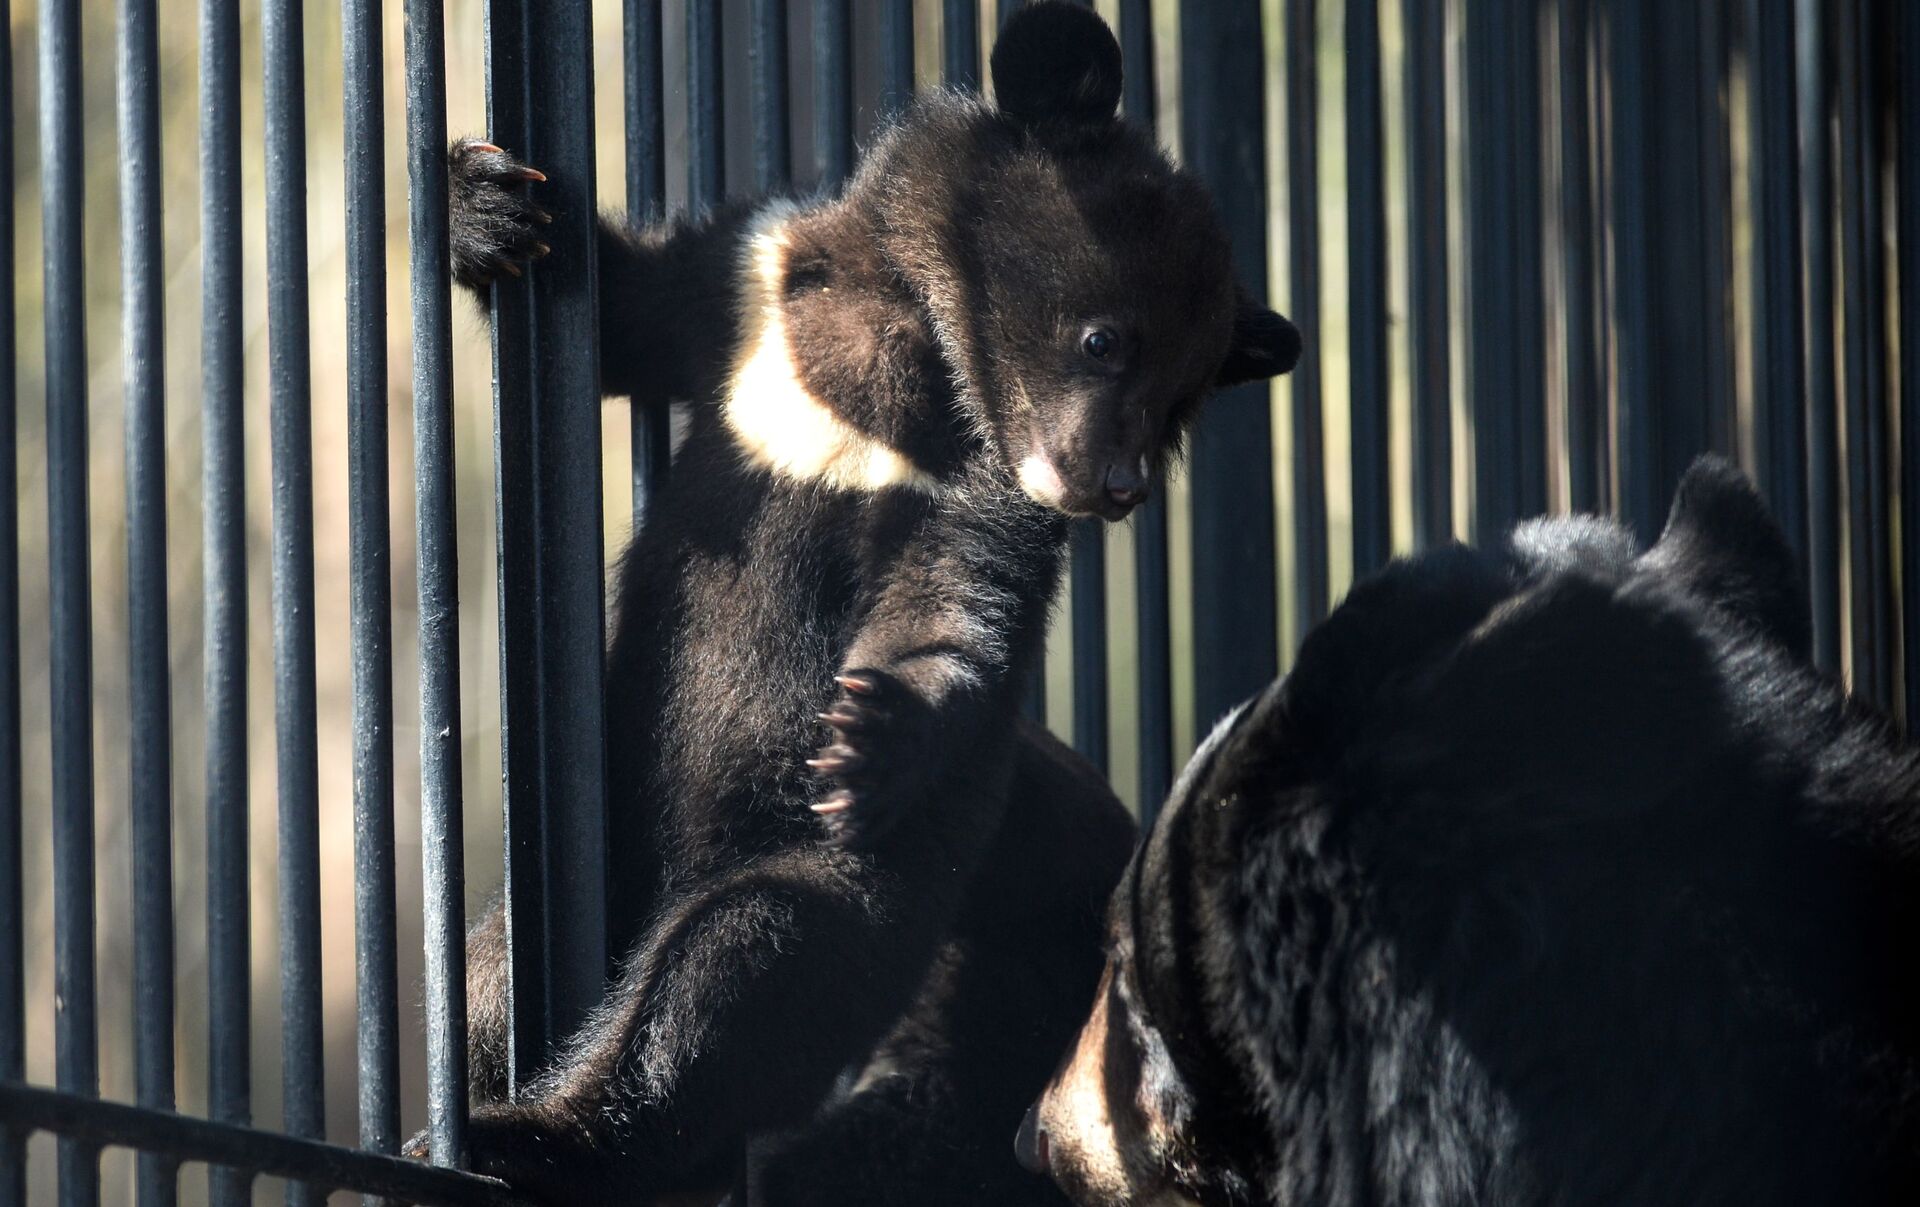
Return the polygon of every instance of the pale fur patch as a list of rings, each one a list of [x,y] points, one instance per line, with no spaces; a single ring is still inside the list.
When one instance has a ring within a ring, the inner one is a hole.
[[[1036,452],[1025,457],[1018,466],[1017,477],[1022,490],[1032,499],[1046,506],[1059,508],[1065,496],[1065,486],[1057,470],[1049,459],[1043,454]]]
[[[1040,1111],[1056,1161],[1070,1161],[1087,1187],[1115,1202],[1127,1198],[1130,1181],[1108,1104],[1104,1060],[1110,1021],[1108,1001],[1113,969],[1110,963],[1097,990],[1093,1010],[1080,1032],[1068,1064],[1045,1090]]]
[[[852,426],[806,389],[793,362],[782,310],[788,223],[795,209],[791,205],[774,204],[759,212],[746,238],[740,271],[743,329],[741,342],[724,396],[723,415],[744,457],[751,463],[793,480],[816,482],[842,490],[876,491],[895,486],[933,494],[939,484],[900,452]]]

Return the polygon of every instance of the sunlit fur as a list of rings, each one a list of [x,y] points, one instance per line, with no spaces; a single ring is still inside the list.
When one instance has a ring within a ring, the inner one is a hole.
[[[738,352],[721,403],[726,421],[744,456],[752,463],[789,478],[849,490],[877,490],[895,486],[929,492],[937,490],[937,482],[900,451],[846,422],[833,408],[810,392],[800,378],[784,319],[787,241],[786,225],[795,207],[777,202],[757,214],[747,230],[740,267],[741,323]]]

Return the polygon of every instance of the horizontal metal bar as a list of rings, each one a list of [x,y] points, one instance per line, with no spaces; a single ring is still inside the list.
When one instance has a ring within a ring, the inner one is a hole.
[[[36,1086],[0,1083],[0,1125],[24,1132],[39,1130],[97,1146],[115,1146],[165,1154],[183,1162],[199,1162],[343,1190],[395,1198],[424,1207],[520,1207],[521,1201],[496,1179],[348,1149],[336,1145],[65,1093]]]

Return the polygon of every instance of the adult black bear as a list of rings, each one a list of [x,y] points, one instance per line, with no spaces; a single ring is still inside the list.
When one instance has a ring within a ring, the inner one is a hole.
[[[992,58],[998,108],[959,94],[924,100],[880,138],[840,197],[730,209],[701,224],[643,234],[605,226],[599,241],[607,393],[695,402],[669,485],[621,568],[608,672],[611,906],[622,963],[604,1008],[529,1094],[478,1108],[470,1130],[473,1164],[542,1202],[649,1202],[663,1194],[726,1189],[755,1138],[754,1192],[768,1202],[1022,1202],[1057,1193],[1013,1164],[1003,1136],[1045,1076],[1098,972],[1098,911],[1131,846],[1130,826],[1099,778],[1040,731],[1015,722],[1055,594],[1068,515],[1120,518],[1145,497],[1204,397],[1219,386],[1285,371],[1299,352],[1297,332],[1235,288],[1226,240],[1201,187],[1117,116],[1120,52],[1099,18],[1072,4],[1025,8],[1006,28]],[[452,149],[453,258],[460,281],[475,289],[540,249],[537,208],[514,187],[539,175],[490,145],[465,142]],[[497,912],[477,926],[468,954],[476,1084],[502,1096],[502,932]]]
[[[1295,670],[1224,722],[1193,761],[1110,906],[1110,966],[1079,1042],[1019,1134],[1023,1160],[1050,1171],[1080,1204],[1767,1204],[1920,1203],[1920,753],[1806,664],[1808,625],[1793,559],[1757,496],[1731,466],[1707,460],[1686,475],[1662,540],[1638,557],[1623,529],[1595,520],[1538,521],[1497,552],[1441,551],[1398,564],[1364,584],[1303,644]]]

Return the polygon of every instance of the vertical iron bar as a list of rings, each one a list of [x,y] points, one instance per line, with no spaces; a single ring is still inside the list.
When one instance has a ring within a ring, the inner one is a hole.
[[[1109,768],[1109,695],[1106,572],[1104,522],[1094,518],[1074,521],[1070,537],[1071,656],[1074,748],[1105,776]],[[976,5],[966,0],[947,0],[945,7],[945,78],[949,85],[977,86],[979,51]]]
[[[850,52],[850,0],[813,0],[813,104],[816,168],[823,191],[836,188],[851,172],[853,115]]]
[[[660,0],[626,0],[625,76],[628,202],[630,223],[636,230],[662,220],[665,214],[665,163],[663,53]],[[644,523],[647,509],[665,483],[671,456],[670,410],[665,404],[635,405],[631,416],[632,528],[637,535]],[[782,78],[784,82],[784,38],[782,34]]]
[[[544,922],[539,906],[544,887],[539,858],[542,848],[540,727],[537,718],[539,669],[536,542],[534,421],[532,413],[530,284],[524,281],[496,282],[491,291],[494,406],[496,581],[500,659],[502,768],[505,835],[503,894],[507,903],[507,930],[514,968],[511,978],[510,1083],[516,1089],[537,1070],[544,1056],[548,1011],[545,971],[537,965]],[[489,0],[486,10],[487,42],[486,73],[489,128],[496,138],[525,145],[531,137],[524,0]],[[429,30],[440,53],[428,61],[408,51],[409,77],[433,75],[409,86],[409,126],[429,119],[414,114],[429,107],[444,120],[441,27],[437,20]],[[434,196],[429,179],[410,187],[416,213],[420,198]],[[415,256],[425,256],[432,230],[417,235]],[[420,220],[439,223],[431,212]],[[461,1150],[449,1147],[449,1159]]]
[[[1199,730],[1272,678],[1277,662],[1269,387],[1262,381],[1228,392],[1202,418],[1193,436],[1191,490],[1195,638],[1195,712]],[[1183,143],[1187,163],[1212,189],[1233,248],[1236,275],[1257,299],[1265,299],[1267,270],[1262,28],[1259,0],[1222,0],[1180,7]]]
[[[696,217],[707,215],[724,195],[724,169],[723,58],[720,31],[720,6],[710,0],[687,0],[685,26],[688,108],[689,212]],[[537,40],[527,46],[530,54],[538,50]],[[546,35],[532,35],[536,40]]]
[[[1698,243],[1702,293],[1694,309],[1703,327],[1699,345],[1703,371],[1704,443],[1673,450],[1673,471],[1677,478],[1704,448],[1733,456],[1739,444],[1740,420],[1735,381],[1734,212],[1731,116],[1725,103],[1731,62],[1732,20],[1728,5],[1702,5],[1693,13],[1698,47],[1688,82],[1698,108],[1697,147],[1698,217],[1702,229]]]
[[[19,622],[17,420],[17,392],[14,275],[16,250],[13,205],[0,205],[0,1080],[25,1080],[25,975]],[[0,1126],[0,1207],[24,1207],[26,1200],[26,1135]],[[0,20],[0,132],[14,129],[11,22]],[[10,138],[0,150],[0,197],[14,197],[13,143]]]
[[[1445,51],[1445,8],[1428,0],[1403,0],[1402,12],[1406,58],[1407,178],[1410,236],[1409,259],[1409,364],[1412,395],[1412,497],[1415,541],[1424,548],[1452,540],[1452,452],[1450,367]]]
[[[1164,485],[1137,511],[1134,523],[1138,707],[1138,786],[1142,824],[1149,827],[1173,780],[1172,668],[1167,506]],[[1123,106],[1128,119],[1153,131],[1156,117],[1152,14],[1149,0],[1125,0],[1120,9],[1120,37],[1125,65]]]
[[[914,91],[913,8],[911,0],[878,0],[878,38],[881,86],[880,109],[883,121],[910,103]]]
[[[1094,518],[1072,522],[1070,552],[1073,713],[1074,748],[1105,775],[1108,767],[1108,695],[1104,531],[1104,521]]]
[[[131,882],[133,891],[135,1088],[138,1105],[159,1111],[175,1108],[170,718],[167,579],[163,244],[157,34],[154,0],[124,0],[120,7],[118,116],[120,132],[125,424],[128,522]],[[142,1207],[170,1207],[177,1199],[175,1164],[163,1154],[143,1152],[136,1157],[137,1198]]]
[[[1482,0],[1465,6],[1467,158],[1467,244],[1472,266],[1468,278],[1468,395],[1474,445],[1474,538],[1484,543],[1504,532],[1522,514],[1517,453],[1519,406],[1513,346],[1522,321],[1516,310],[1515,222],[1513,174],[1518,170],[1516,138],[1507,78],[1519,69],[1511,60],[1509,29],[1515,0]]]
[[[44,251],[44,305],[49,532],[50,652],[56,1076],[60,1090],[91,1096],[98,1093],[95,944],[88,483],[87,377],[85,321],[82,86],[79,0],[52,0],[41,8],[39,49]],[[99,1193],[98,1149],[90,1143],[62,1138],[57,1149],[61,1207],[97,1204]]]
[[[1609,117],[1613,256],[1611,261],[1617,407],[1617,458],[1621,512],[1642,542],[1651,542],[1665,514],[1657,483],[1652,347],[1654,328],[1652,313],[1651,164],[1648,153],[1652,122],[1648,77],[1649,37],[1644,0],[1615,0],[1609,10],[1607,55],[1611,106]]]
[[[1596,321],[1595,229],[1591,159],[1593,131],[1589,101],[1589,68],[1592,25],[1592,0],[1560,0],[1558,36],[1558,105],[1562,296],[1564,331],[1562,342],[1570,504],[1576,512],[1597,512],[1607,507],[1608,489],[1605,405],[1600,378],[1601,336]]]
[[[346,205],[349,524],[355,885],[356,983],[359,1141],[362,1148],[387,1155],[399,1147],[397,937],[393,804],[393,708],[388,416],[386,225],[382,32],[383,0],[343,0],[342,27]]]
[[[1899,395],[1901,411],[1901,563],[1905,721],[1909,735],[1920,729],[1920,14],[1910,5],[1895,7],[1898,25],[1897,162],[1899,313]]]
[[[489,97],[496,129],[511,130],[550,177],[542,193],[556,218],[547,231],[553,254],[530,271],[523,288],[495,287],[496,426],[502,603],[503,719],[508,841],[508,908],[513,1006],[512,1071],[516,1092],[544,1062],[552,1041],[573,1029],[601,997],[606,971],[604,734],[597,281],[593,151],[591,5],[585,0],[548,0],[537,7],[513,0],[490,4]],[[718,151],[696,143],[696,157]]]
[[[202,308],[204,573],[209,987],[209,1115],[216,1122],[249,1123],[249,926],[246,690],[247,604],[244,480],[243,316],[241,306],[238,0],[203,0],[200,29],[203,304]],[[209,1171],[209,1199],[213,1207],[238,1207],[249,1199],[250,1174],[217,1166]]]
[[[1515,324],[1505,340],[1512,361],[1507,372],[1514,458],[1516,519],[1538,514],[1547,507],[1546,362],[1542,258],[1543,149],[1541,142],[1541,81],[1539,5],[1536,0],[1518,0],[1505,27],[1507,66],[1505,72],[1509,149],[1510,224],[1508,228],[1511,300],[1509,306]]]
[[[1801,330],[1802,298],[1798,192],[1800,185],[1794,106],[1794,33],[1790,8],[1767,0],[1749,0],[1745,13],[1748,37],[1748,124],[1750,211],[1759,228],[1751,277],[1752,373],[1756,434],[1763,442],[1763,481],[1771,507],[1793,548],[1804,558],[1808,548],[1806,493],[1806,444],[1802,405],[1804,359]]]
[[[665,217],[665,166],[663,51],[661,0],[624,0],[625,38],[624,49],[627,156],[626,165],[629,215],[636,228],[651,224]]]
[[[1707,208],[1715,191],[1704,152],[1707,126],[1700,81],[1702,54],[1701,6],[1653,4],[1647,9],[1646,73],[1649,123],[1636,168],[1645,172],[1649,193],[1644,266],[1650,322],[1645,356],[1652,454],[1645,536],[1651,539],[1664,518],[1671,493],[1693,456],[1708,446],[1714,409],[1710,306],[1724,319],[1725,296],[1712,293]],[[1717,200],[1722,207],[1730,203],[1722,180]]]
[[[1881,366],[1884,298],[1881,247],[1879,156],[1875,134],[1875,60],[1872,25],[1862,0],[1841,0],[1835,31],[1839,59],[1840,173],[1845,405],[1853,686],[1855,692],[1884,709],[1891,703],[1886,452],[1888,432]]]
[[[975,0],[943,0],[942,44],[943,48],[943,80],[947,85],[971,90],[980,88],[980,33],[978,23],[979,8]]]
[[[1391,554],[1391,492],[1388,436],[1389,376],[1387,336],[1387,266],[1379,0],[1347,0],[1345,34],[1346,164],[1349,291],[1352,534],[1353,572],[1356,578],[1380,568]]]
[[[785,0],[752,0],[749,47],[757,192],[765,194],[782,192],[791,185],[790,133],[788,103],[787,16]]]
[[[1833,299],[1834,294],[1832,164],[1829,99],[1832,79],[1826,46],[1827,21],[1821,0],[1797,0],[1798,68],[1798,132],[1803,163],[1800,182],[1803,218],[1802,233],[1806,272],[1806,435],[1808,454],[1808,554],[1816,664],[1836,674],[1840,669],[1839,465]]]
[[[551,166],[560,185],[551,195],[564,216],[554,222],[555,261],[550,272],[533,272],[533,412],[540,427],[542,586],[542,735],[546,759],[543,807],[548,829],[547,895],[552,913],[544,940],[552,956],[551,1039],[570,1033],[602,997],[607,972],[603,672],[604,645],[598,301],[592,65],[592,7],[588,0],[567,0],[528,14],[529,80],[565,80],[567,86],[530,92],[529,119],[543,162]],[[714,37],[712,86],[717,114],[719,43]],[[715,168],[711,201],[718,205],[725,185]],[[711,155],[720,162],[721,126],[715,121]]]
[[[451,358],[451,309],[448,240],[444,30],[440,0],[409,0],[405,7],[404,45],[409,194],[409,238],[414,359],[415,466],[419,589],[421,810],[430,1159],[450,1167],[463,1161],[467,1118],[466,1007],[465,988],[458,584]],[[497,4],[488,11],[490,48],[496,34]],[[494,64],[489,53],[489,93],[494,92]],[[496,338],[504,318],[496,311]]]
[[[1318,214],[1318,125],[1315,0],[1287,0],[1285,15],[1287,157],[1290,281],[1288,310],[1304,341],[1303,353],[1289,378],[1293,451],[1296,633],[1303,633],[1326,615],[1330,594],[1319,341],[1320,280]]]
[[[267,0],[261,12],[264,74],[272,507],[272,579],[278,788],[284,1126],[288,1134],[310,1139],[324,1136],[315,672],[313,605],[312,479],[305,208],[306,202],[304,89],[300,0]],[[321,1199],[318,1188],[290,1182],[286,1191],[289,1204],[311,1204]]]

